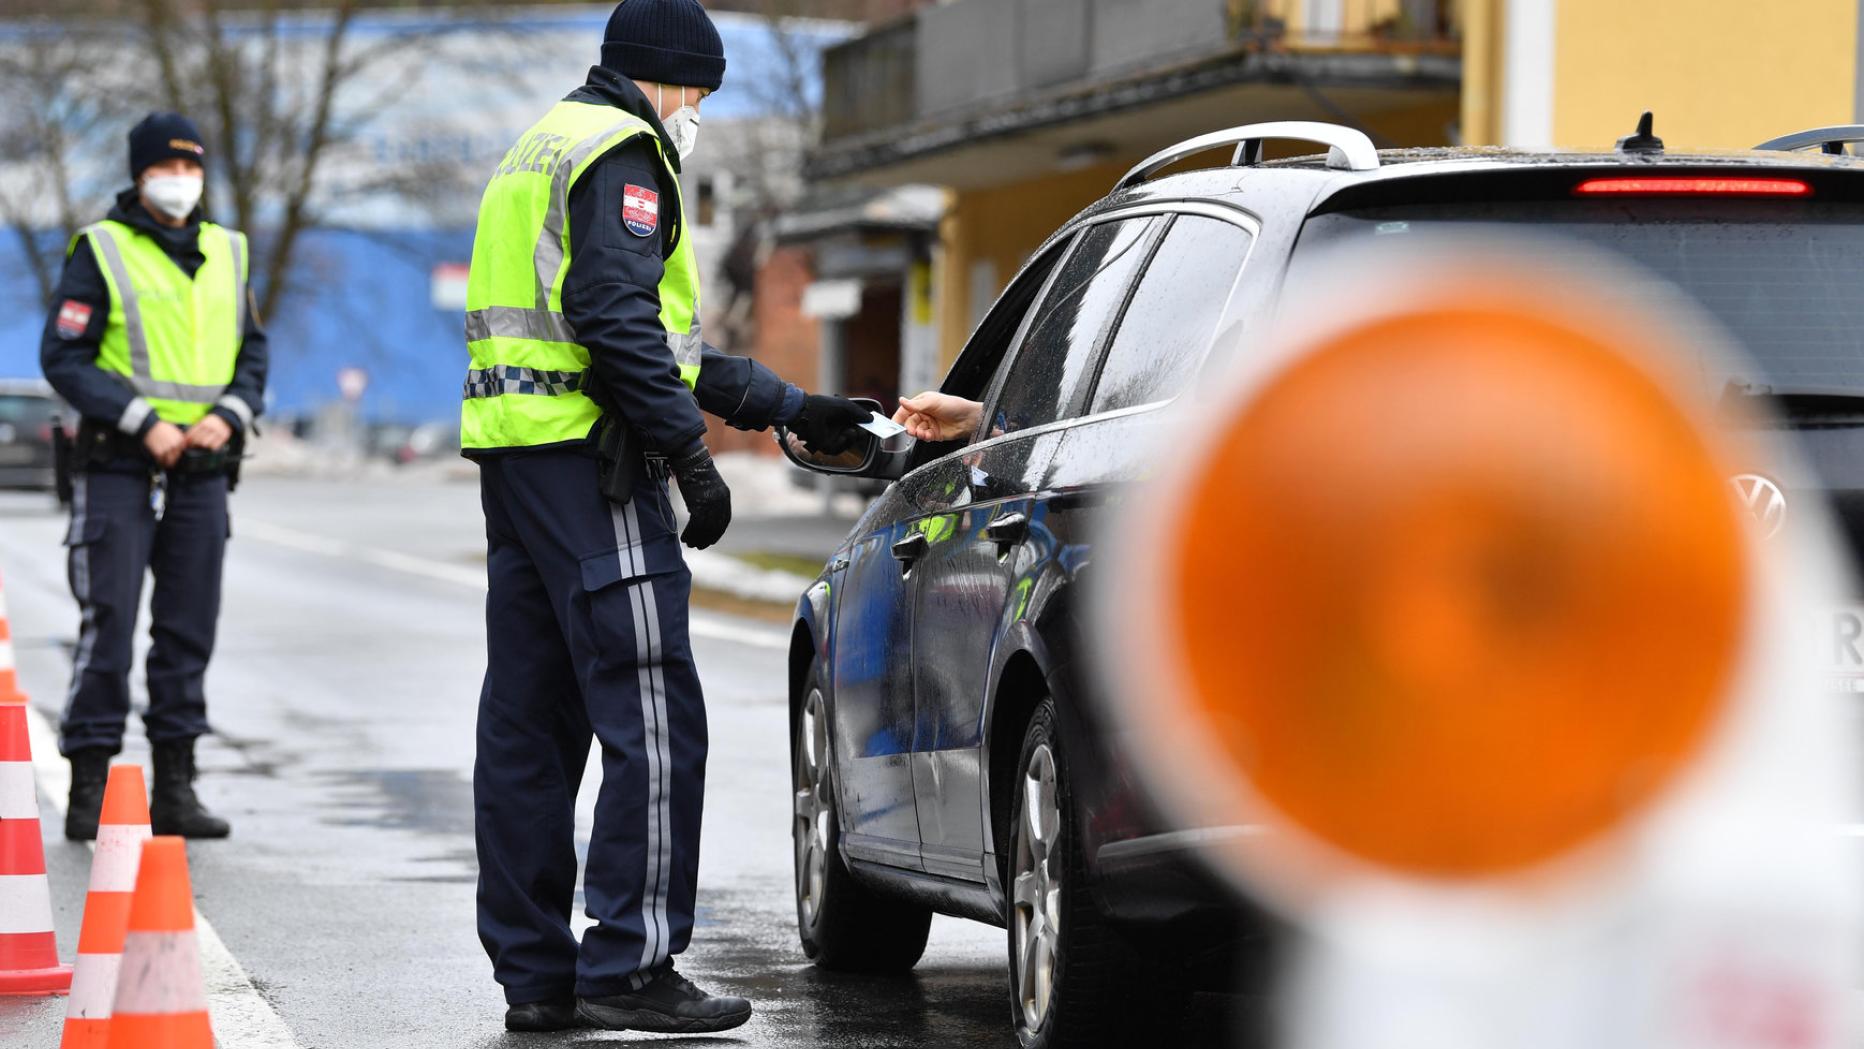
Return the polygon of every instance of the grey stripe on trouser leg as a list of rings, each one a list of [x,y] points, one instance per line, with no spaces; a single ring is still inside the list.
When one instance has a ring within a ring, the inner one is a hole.
[[[88,518],[89,474],[77,471],[72,478],[72,520],[70,526],[70,538],[77,540],[70,550],[69,573],[72,592],[81,609],[80,631],[74,654],[72,674],[60,723],[68,719],[84,674],[90,663],[96,640],[95,609],[90,599],[90,571],[89,544],[81,542]]]
[[[615,512],[623,571],[629,577],[643,577],[626,590],[634,618],[645,757],[648,773],[645,811],[647,848],[641,906],[644,940],[640,963],[629,984],[638,988],[646,975],[670,956],[666,893],[672,859],[671,825],[668,801],[672,787],[663,677],[659,668],[663,657],[657,607],[640,544],[642,535],[635,501],[631,500]]]

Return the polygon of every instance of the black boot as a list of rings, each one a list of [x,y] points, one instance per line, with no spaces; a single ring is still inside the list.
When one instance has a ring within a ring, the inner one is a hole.
[[[90,841],[96,838],[112,752],[106,748],[94,747],[75,750],[67,755],[71,768],[70,794],[66,812],[65,834],[69,841]]]
[[[509,1006],[504,1023],[507,1030],[517,1032],[546,1032],[566,1030],[580,1026],[577,1013],[574,997]]]
[[[744,1024],[752,1014],[751,1002],[741,997],[709,995],[669,967],[638,991],[614,996],[580,999],[577,1014],[590,1026],[602,1029],[666,1033],[700,1033],[724,1031]]]
[[[193,785],[195,774],[194,741],[190,739],[153,744],[154,768],[154,783],[151,793],[151,817],[153,834],[176,835],[191,839],[226,838],[230,832],[229,824],[208,812],[199,800]]]

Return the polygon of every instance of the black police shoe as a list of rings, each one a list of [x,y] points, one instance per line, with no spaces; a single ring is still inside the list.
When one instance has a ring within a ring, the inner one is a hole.
[[[505,1026],[508,1031],[519,1032],[548,1032],[566,1030],[580,1026],[576,1000],[572,997],[509,1006],[505,1018]]]
[[[74,841],[88,841],[96,839],[107,781],[111,752],[105,748],[85,748],[72,751],[68,756],[71,768],[71,779],[65,826],[66,839]]]
[[[193,785],[196,773],[193,740],[180,740],[153,744],[154,774],[150,807],[153,834],[174,835],[192,839],[214,839],[228,837],[230,824],[210,813],[200,802]]]
[[[741,997],[709,995],[674,970],[669,968],[638,991],[614,996],[580,999],[577,1013],[590,1026],[610,1030],[628,1030],[658,1033],[704,1033],[728,1030],[744,1024],[752,1014],[751,1002]]]

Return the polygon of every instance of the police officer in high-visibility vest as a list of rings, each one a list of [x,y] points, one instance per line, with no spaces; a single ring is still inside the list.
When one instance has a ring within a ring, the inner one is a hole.
[[[82,417],[72,454],[72,514],[67,536],[69,579],[82,615],[59,741],[72,773],[65,834],[76,841],[95,838],[110,758],[120,750],[131,701],[129,675],[144,575],[153,573],[151,644],[145,665],[148,699],[144,722],[155,760],[150,812],[156,834],[225,838],[230,827],[203,807],[195,791],[195,739],[209,731],[203,682],[215,639],[228,520],[228,493],[242,440],[262,406],[268,348],[248,290],[251,254],[244,234],[204,221],[200,208],[206,152],[193,122],[175,114],[151,114],[128,135],[132,187],[122,192],[106,218],[74,236],[42,337],[41,362],[46,379]]]
[[[688,636],[689,577],[679,543],[703,548],[718,540],[730,519],[730,494],[703,445],[704,411],[744,430],[784,425],[818,450],[845,450],[868,414],[844,398],[805,394],[759,364],[705,347],[700,333],[701,291],[679,176],[681,159],[694,146],[700,101],[721,85],[726,63],[719,35],[697,0],[624,0],[609,20],[598,67],[514,144],[491,176],[480,209],[468,286],[462,444],[480,467],[488,540],[488,665],[479,703],[474,791],[479,862],[479,932],[507,998],[507,1028],[550,1031],[575,1026],[688,1033],[728,1030],[749,1019],[749,1001],[702,992],[672,968],[692,934],[706,747],[704,705]],[[578,942],[570,924],[577,879],[573,805],[593,738],[602,746],[603,774],[583,884],[587,914],[597,922]],[[679,534],[666,482],[676,479],[690,517]]]

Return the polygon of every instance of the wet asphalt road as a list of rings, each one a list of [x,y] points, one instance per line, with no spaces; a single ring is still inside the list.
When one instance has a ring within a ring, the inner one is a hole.
[[[437,480],[336,483],[255,477],[236,496],[219,650],[209,678],[211,713],[220,735],[203,749],[203,796],[236,825],[232,840],[190,847],[197,904],[301,1049],[531,1046],[650,1038],[621,1034],[505,1035],[501,999],[473,930],[474,865],[470,789],[474,709],[483,661],[481,523],[475,485]],[[759,1010],[751,1025],[723,1037],[651,1039],[667,1043],[776,1046],[1011,1046],[1001,930],[940,918],[924,961],[909,979],[880,979],[824,974],[805,963],[794,941],[781,635],[770,627],[702,613],[694,643],[707,693],[711,739],[698,930],[681,967],[703,986],[750,996]],[[55,720],[66,682],[77,615],[64,581],[63,517],[39,494],[0,493],[0,561],[24,685],[41,711]],[[49,819],[45,828],[61,948],[68,958],[75,946],[89,853],[63,841]],[[0,1001],[0,1046],[55,1047],[63,1001]],[[578,825],[585,839],[600,769],[591,764]],[[125,757],[147,760],[137,723]]]

